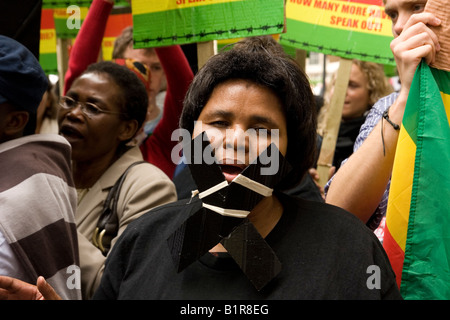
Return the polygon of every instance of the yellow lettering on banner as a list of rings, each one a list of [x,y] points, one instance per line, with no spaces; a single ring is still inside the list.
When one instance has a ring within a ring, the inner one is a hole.
[[[245,0],[160,0],[156,1],[140,0],[132,0],[133,14],[143,14],[152,13],[177,9],[181,9],[215,4],[224,3],[238,2],[242,2]]]
[[[56,31],[53,29],[41,29],[40,34],[40,41],[39,52],[43,54],[48,53],[56,53]]]
[[[347,2],[336,0],[288,0],[286,8],[286,17],[298,21],[326,27],[383,35],[392,36],[391,27],[391,22],[389,18],[385,13],[383,8],[379,6],[352,2]]]
[[[55,8],[54,11],[54,15],[53,15],[55,19],[66,19],[70,17],[73,13],[67,13],[67,9],[65,8]],[[81,19],[85,19],[87,15],[88,11],[88,8],[86,7],[80,7],[80,17]]]

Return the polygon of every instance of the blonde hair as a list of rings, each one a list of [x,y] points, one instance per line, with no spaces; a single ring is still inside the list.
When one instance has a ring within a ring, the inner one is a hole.
[[[368,81],[369,101],[369,108],[373,106],[373,104],[381,98],[393,92],[394,90],[390,84],[387,78],[381,65],[376,63],[358,60],[354,59],[352,63],[359,67],[362,73],[366,75]]]
[[[359,67],[361,71],[367,78],[367,88],[369,92],[369,104],[367,107],[367,111],[381,98],[388,95],[394,91],[385,74],[382,65],[372,62],[370,62],[353,59],[352,63]],[[324,133],[330,100],[330,95],[336,79],[336,74],[333,74],[333,76],[328,87],[324,105],[320,110],[318,116],[318,132],[320,135]]]

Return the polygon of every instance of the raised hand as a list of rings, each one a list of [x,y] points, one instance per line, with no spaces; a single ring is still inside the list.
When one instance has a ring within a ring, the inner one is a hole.
[[[439,26],[441,21],[432,14],[425,12],[417,14],[413,14],[406,23],[400,35],[391,42],[390,46],[395,58],[399,75],[402,85],[402,90],[409,94],[409,89],[416,69],[421,60],[424,58],[428,64],[434,62],[436,53],[440,50],[440,46],[437,36],[428,26]]]

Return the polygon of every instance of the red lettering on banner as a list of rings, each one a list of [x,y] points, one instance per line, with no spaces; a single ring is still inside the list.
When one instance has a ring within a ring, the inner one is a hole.
[[[301,5],[303,4],[305,6],[311,6],[312,0],[290,0],[291,3],[293,3]]]
[[[382,8],[377,6],[370,6],[368,10],[369,16],[369,17],[385,19],[390,20],[390,19]]]
[[[374,21],[372,21],[369,19],[366,21],[362,21],[361,26],[362,29],[365,29],[370,30],[377,31],[381,32],[382,30],[382,23]]]
[[[51,31],[45,31],[41,30],[40,35],[40,39],[43,40],[48,40],[54,38],[54,33]]]
[[[354,28],[358,28],[358,24],[359,20],[345,18],[334,16],[332,16],[330,22],[331,25],[334,25],[343,27]]]
[[[346,13],[354,15],[361,15],[365,16],[366,14],[366,7],[363,8],[358,6],[348,5],[344,5],[343,4],[341,13]]]
[[[317,8],[325,10],[337,11],[340,4],[331,2],[323,1],[319,0],[315,0],[314,4],[314,8]]]
[[[329,25],[334,26],[347,28],[382,32],[382,19],[389,19],[382,8],[377,5],[371,5],[367,6],[365,0],[353,1],[348,2],[346,1],[314,0],[289,0],[289,2],[298,5],[311,7],[317,10],[331,11],[337,15],[327,14],[327,20],[329,16]],[[196,1],[194,0],[177,0],[180,1]]]

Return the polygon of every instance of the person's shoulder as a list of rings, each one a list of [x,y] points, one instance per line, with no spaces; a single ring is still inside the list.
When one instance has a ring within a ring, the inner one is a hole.
[[[71,166],[70,167],[71,155],[71,147],[65,138],[55,134],[35,134],[11,140],[0,144],[0,161],[2,164],[2,169],[8,177],[12,175],[21,176],[22,178],[29,177],[36,173],[42,173],[58,177],[72,185]]]
[[[398,97],[399,93],[397,92],[393,92],[388,95],[381,98],[377,101],[375,103],[371,109],[370,112],[377,112],[377,111],[382,113],[392,105]]]
[[[69,142],[64,138],[57,134],[49,133],[47,134],[36,134],[25,136],[7,141],[0,144],[0,152],[1,152],[16,148],[21,147],[21,148],[32,147],[37,150],[48,146],[53,144],[55,145],[59,145],[63,147],[70,148]]]
[[[363,125],[362,126],[362,130],[366,127],[372,127],[376,125],[384,112],[385,111],[390,108],[390,106],[394,103],[397,98],[399,94],[398,92],[394,92],[390,94],[381,98],[377,101],[375,103],[369,111],[369,112]]]
[[[145,161],[133,166],[128,173],[124,183],[124,189],[129,190],[129,196],[133,197],[133,195],[139,198],[146,197],[148,203],[155,201],[161,204],[169,200],[168,196],[170,195],[170,201],[174,201],[177,199],[175,186],[171,179],[161,170],[152,164]],[[164,197],[166,200],[162,201]],[[154,199],[151,202],[150,199]]]
[[[170,181],[170,179],[161,169],[150,163],[146,161],[144,161],[135,165],[131,168],[129,172],[130,176],[132,176],[136,179],[141,179],[149,181],[161,180],[165,180]]]
[[[148,211],[129,224],[125,232],[132,232],[139,233],[142,231],[145,233],[151,233],[147,230],[154,228],[158,229],[168,227],[172,228],[181,225],[193,212],[193,210],[198,211],[201,207],[201,201],[196,197],[185,199],[167,203],[152,209]]]
[[[133,177],[132,179],[151,181],[160,180],[166,180],[170,181],[170,178],[159,168],[153,164],[148,162],[143,159],[140,149],[136,146],[129,150],[123,157],[123,162],[126,163],[126,167],[133,165],[128,172],[129,176]]]

